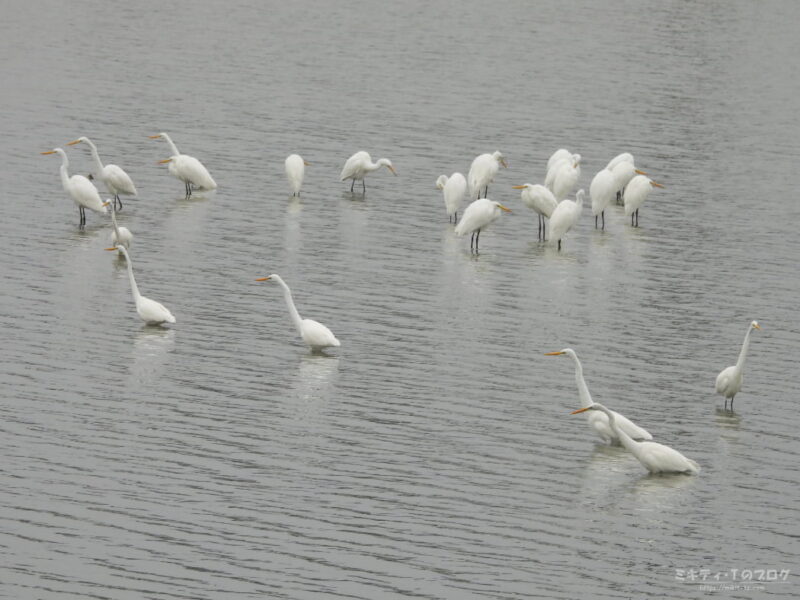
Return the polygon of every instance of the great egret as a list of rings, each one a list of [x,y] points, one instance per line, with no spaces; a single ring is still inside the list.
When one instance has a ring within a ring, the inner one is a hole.
[[[299,154],[290,154],[285,161],[285,169],[290,188],[293,196],[299,196],[300,189],[303,181],[305,166],[310,166],[310,163],[306,162]]]
[[[560,162],[563,160],[567,160],[572,157],[572,153],[568,149],[561,148],[553,153],[549,158],[547,164],[546,172],[548,172],[554,167],[556,163]]]
[[[156,325],[166,323],[175,323],[176,319],[168,309],[160,303],[141,295],[139,292],[133,273],[132,265],[130,257],[125,247],[121,245],[105,249],[111,251],[117,250],[125,256],[132,293],[138,315],[147,325]]]
[[[554,168],[554,173],[552,179],[551,188],[557,201],[561,202],[574,188],[580,176],[580,170],[581,156],[578,154],[573,154],[571,159],[560,162]]]
[[[71,146],[84,142],[88,145],[95,163],[95,170],[94,177],[103,182],[109,194],[114,195],[115,208],[118,201],[120,210],[122,209],[122,203],[119,195],[124,195],[137,196],[137,191],[131,178],[121,167],[113,164],[104,165],[100,159],[96,146],[88,137],[81,137],[67,144]]]
[[[463,203],[464,198],[467,192],[467,180],[461,173],[455,172],[449,178],[445,175],[441,175],[437,180],[436,185],[437,189],[443,190],[443,193],[446,211],[451,221],[458,222],[458,213]]]
[[[633,439],[619,426],[615,413],[598,402],[591,405],[574,411],[570,414],[576,414],[591,410],[596,411],[601,411],[607,416],[610,426],[616,433],[624,447],[630,451],[649,472],[654,474],[669,473],[698,474],[701,467],[693,460],[689,459],[675,449],[660,443],[649,441],[637,441]]]
[[[749,345],[751,333],[753,329],[761,329],[757,321],[753,321],[749,324],[736,365],[730,366],[721,371],[716,378],[716,392],[724,396],[725,400],[725,405],[727,408],[727,401],[730,397],[731,403],[731,410],[733,410],[733,401],[735,396],[741,389],[743,378],[743,371],[745,360]]]
[[[545,218],[550,218],[558,204],[552,192],[544,186],[540,184],[535,184],[525,183],[524,185],[512,186],[512,188],[521,190],[521,199],[526,206],[538,214],[538,231],[539,239],[545,239]]]
[[[397,173],[389,159],[381,158],[373,164],[370,154],[364,151],[359,151],[352,155],[346,162],[340,175],[340,181],[344,181],[347,179],[352,179],[351,188],[350,192],[353,192],[355,183],[358,179],[362,181],[362,190],[365,194],[365,178],[368,173],[375,171],[382,166],[386,166],[396,177]]]
[[[193,156],[181,154],[168,134],[162,132],[148,137],[151,139],[163,138],[169,145],[172,153],[171,157],[160,161],[159,164],[168,164],[168,171],[175,177],[184,182],[187,199],[192,195],[193,189],[204,190],[213,190],[217,188],[217,184],[203,164]]]
[[[561,201],[553,212],[550,218],[551,231],[550,238],[551,242],[557,240],[558,250],[561,250],[561,243],[562,239],[578,220],[582,211],[585,193],[582,188],[576,194],[576,201],[566,200]]]
[[[638,174],[641,175],[647,175],[647,173],[636,168],[634,164],[631,162],[622,161],[610,169],[616,180],[616,185],[617,189],[616,194],[617,203],[621,205],[621,198],[624,190],[632,178]]]
[[[488,193],[488,184],[492,182],[499,169],[500,165],[507,169],[507,164],[503,155],[499,150],[491,154],[486,153],[478,156],[472,162],[467,178],[469,183],[470,193],[470,198],[475,199],[480,197],[480,190],[484,187],[484,199]]]
[[[631,216],[631,225],[634,226],[634,215],[636,222],[636,227],[638,227],[638,215],[639,209],[648,196],[652,187],[665,188],[662,184],[656,182],[643,175],[635,175],[626,186],[623,198],[626,216]]]
[[[573,360],[575,367],[575,377],[582,408],[590,408],[593,402],[583,375],[582,366],[574,350],[567,348],[560,351],[545,354],[545,356],[557,356],[564,355],[568,356]],[[620,445],[621,441],[614,429],[610,426],[608,417],[602,412],[593,412],[586,415],[589,426],[595,431],[606,444],[613,445]],[[636,440],[652,440],[652,435],[647,431],[617,412],[612,411],[616,419],[617,425],[630,437]]]
[[[300,335],[304,343],[310,347],[313,352],[318,352],[327,347],[340,347],[340,342],[328,328],[322,324],[311,319],[302,319],[299,314],[295,306],[290,289],[280,276],[276,274],[269,275],[271,276],[256,279],[256,281],[266,281],[273,280],[279,283],[283,287],[285,300],[292,320]]]
[[[462,236],[468,233],[472,233],[470,246],[477,253],[480,233],[484,229],[485,229],[501,215],[501,211],[512,212],[511,210],[497,202],[492,201],[486,198],[482,198],[474,201],[468,206],[464,212],[460,223],[456,226],[454,231],[458,236]]]
[[[116,218],[116,208],[114,202],[109,201],[111,208],[111,215],[113,227],[113,231],[111,237],[112,244],[116,246],[121,246],[129,250],[133,237],[133,235],[128,228],[118,226]]]
[[[598,172],[593,178],[589,188],[591,200],[592,215],[595,217],[595,228],[597,228],[597,220],[598,216],[602,215],[602,227],[604,230],[604,211],[611,202],[614,197],[617,190],[617,181],[613,173],[610,169],[606,168]]]
[[[59,154],[62,159],[62,164],[60,168],[60,174],[63,188],[70,196],[78,207],[80,216],[79,225],[81,229],[85,226],[86,219],[85,212],[86,208],[102,214],[106,214],[108,202],[103,202],[96,187],[83,175],[74,175],[70,177],[68,173],[69,162],[66,154],[63,149],[57,148],[50,151],[41,152],[42,155]]]

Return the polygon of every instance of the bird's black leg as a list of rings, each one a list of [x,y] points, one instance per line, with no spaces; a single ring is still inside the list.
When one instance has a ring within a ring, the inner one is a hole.
[[[732,397],[731,398],[730,409],[733,413],[733,407],[735,395]]]
[[[86,218],[85,214],[85,210],[83,206],[79,206],[79,213],[80,217],[79,224],[79,229],[83,229],[85,226]]]
[[[541,219],[542,219],[541,215],[538,215],[538,231],[537,229],[538,235],[538,239],[541,240],[541,233],[542,223]]]
[[[362,179],[362,194],[365,194],[365,179],[366,178]]]
[[[595,219],[595,228],[599,227],[598,226],[598,217],[596,214]]]
[[[546,241],[546,221],[544,216],[543,215],[541,216],[542,222],[542,241]]]
[[[620,205],[621,204],[622,192],[623,191],[619,190],[616,193],[616,201],[617,205]]]
[[[635,215],[636,213],[636,227],[639,227],[638,219],[639,213],[639,209],[637,209]]]
[[[470,246],[471,252],[473,252],[474,240],[475,236],[475,232],[473,231],[471,235],[471,241]]]
[[[353,193],[354,189],[355,180],[353,177],[351,184],[351,193]]]
[[[561,239],[559,239],[558,242],[558,251],[562,250],[561,249]]]
[[[602,223],[602,228],[604,231],[604,211],[605,210],[601,211]]]
[[[475,253],[478,254],[479,252],[479,238],[481,230],[482,229],[478,229],[477,232],[475,244]]]
[[[484,198],[487,198],[488,196],[488,183],[485,187],[484,194]]]

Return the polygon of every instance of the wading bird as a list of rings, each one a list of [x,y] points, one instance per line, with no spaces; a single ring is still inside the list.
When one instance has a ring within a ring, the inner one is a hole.
[[[443,190],[443,194],[446,211],[450,220],[457,223],[458,219],[458,212],[462,205],[467,192],[467,182],[465,177],[460,172],[455,172],[449,177],[446,175],[441,175],[437,180],[436,185],[437,189]]]
[[[288,286],[279,275],[273,274],[266,277],[255,279],[259,282],[273,280],[279,283],[284,291],[284,296],[291,319],[298,331],[304,343],[310,347],[312,351],[316,353],[320,352],[327,347],[340,347],[340,342],[326,326],[318,322],[311,319],[302,319],[294,304],[290,288]]]
[[[573,154],[571,159],[557,163],[553,170],[550,187],[557,201],[560,202],[570,194],[576,185],[580,175],[580,171],[581,156],[578,154]]]
[[[484,198],[486,198],[488,191],[488,184],[493,182],[494,177],[498,173],[500,165],[507,169],[507,164],[503,155],[499,150],[491,154],[486,153],[478,156],[473,160],[467,177],[470,190],[470,198],[475,199],[480,198],[480,189],[484,188]]]
[[[386,166],[396,177],[397,173],[389,159],[381,158],[375,163],[372,162],[370,154],[364,151],[359,151],[352,155],[346,162],[340,175],[340,180],[344,181],[352,178],[351,189],[353,193],[356,180],[362,181],[362,192],[365,193],[365,179],[366,175],[378,169],[382,166]]]
[[[731,410],[733,410],[733,403],[735,395],[741,390],[743,379],[743,371],[746,357],[749,346],[750,338],[753,329],[761,329],[757,321],[752,321],[748,327],[736,365],[730,366],[721,371],[717,376],[715,387],[717,393],[724,396],[726,408],[728,399],[731,401]]]
[[[637,441],[632,438],[620,428],[615,413],[599,403],[594,403],[590,406],[582,408],[572,412],[571,414],[576,414],[588,411],[601,411],[607,416],[610,426],[616,433],[624,447],[629,450],[650,473],[657,474],[679,473],[688,474],[698,474],[701,468],[695,461],[688,458],[676,450],[666,445],[650,441]]]
[[[169,173],[186,184],[185,185],[186,198],[190,197],[194,189],[202,191],[208,191],[216,189],[217,185],[206,168],[199,160],[192,156],[180,153],[168,134],[162,132],[148,137],[152,139],[163,138],[168,144],[172,153],[171,157],[160,161],[159,164],[168,164]]]
[[[468,233],[472,234],[470,247],[472,252],[474,246],[474,252],[478,254],[478,249],[479,237],[482,230],[485,229],[501,215],[501,211],[512,212],[512,211],[499,203],[490,200],[486,198],[482,198],[474,201],[467,207],[463,214],[461,222],[456,226],[454,231],[458,236],[462,236]]]
[[[111,208],[111,214],[113,229],[111,236],[112,245],[125,247],[125,249],[129,249],[134,236],[129,229],[123,226],[119,227],[116,218],[116,210],[114,201],[109,201]],[[122,254],[121,250],[118,254]]]
[[[120,211],[122,208],[122,202],[119,195],[137,196],[137,191],[131,178],[122,168],[114,164],[108,164],[104,165],[100,159],[96,146],[88,137],[81,137],[68,143],[67,146],[72,146],[82,142],[86,143],[90,149],[95,165],[94,177],[103,182],[109,194],[114,195],[114,206],[119,203]]]
[[[625,189],[623,198],[625,207],[625,216],[631,216],[631,225],[634,226],[634,215],[635,217],[636,227],[638,227],[638,217],[639,209],[647,198],[650,192],[652,187],[665,188],[662,184],[656,182],[643,175],[637,175],[631,179]]]
[[[558,203],[552,192],[544,186],[540,184],[534,184],[526,183],[522,185],[512,186],[512,188],[521,190],[521,199],[526,206],[538,214],[538,236],[540,240],[545,240],[545,218],[550,218]]]
[[[595,229],[597,225],[598,216],[602,216],[602,227],[604,230],[604,212],[613,199],[617,190],[617,180],[613,173],[610,169],[606,168],[598,172],[594,177],[590,185],[589,191],[591,199],[591,208],[592,214],[595,218]]]
[[[303,181],[305,166],[310,166],[310,164],[304,160],[297,154],[290,154],[285,161],[285,170],[291,191],[293,196],[299,196],[301,186]]]
[[[578,220],[582,211],[585,193],[582,189],[577,192],[575,201],[569,200],[564,200],[560,202],[553,212],[550,219],[551,231],[550,238],[551,242],[556,241],[560,251],[562,239]]]
[[[78,207],[80,216],[79,225],[80,230],[84,228],[86,221],[85,208],[103,214],[107,213],[107,208],[108,202],[103,202],[96,188],[89,179],[82,175],[74,175],[70,177],[68,173],[69,162],[66,154],[63,149],[57,148],[50,151],[41,152],[42,155],[59,154],[62,159],[62,164],[60,168],[60,174],[63,188],[70,196]]]
[[[582,366],[574,350],[567,348],[560,351],[545,354],[545,356],[557,356],[564,355],[568,356],[573,360],[575,368],[575,377],[582,408],[588,408],[592,406],[593,402],[583,375]],[[602,412],[593,412],[586,415],[589,426],[595,431],[606,444],[613,445],[620,445],[621,441],[614,429],[610,426],[608,416]],[[649,432],[634,423],[619,413],[612,411],[616,418],[617,425],[631,438],[637,440],[651,440],[652,436]]]
[[[176,319],[168,309],[160,303],[144,296],[140,294],[133,274],[132,263],[129,255],[124,246],[120,245],[105,249],[109,251],[119,250],[126,258],[127,268],[131,289],[137,312],[142,321],[149,325],[159,325],[165,323],[175,323]]]

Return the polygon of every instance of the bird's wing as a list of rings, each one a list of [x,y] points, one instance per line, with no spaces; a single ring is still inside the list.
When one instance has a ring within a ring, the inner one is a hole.
[[[202,189],[215,189],[217,185],[204,165],[195,157],[188,155],[179,155],[177,167],[177,171],[181,177],[187,180],[197,188]]]
[[[653,442],[644,442],[639,445],[642,458],[640,459],[651,467],[655,467],[655,471],[676,473],[684,472],[699,471],[699,467],[696,462],[688,459],[675,449],[665,445]]]
[[[615,418],[616,422],[619,426],[627,435],[636,440],[651,440],[652,436],[648,431],[634,423],[624,416],[614,411]]]
[[[130,195],[136,195],[137,191],[131,178],[123,169],[113,164],[107,164],[103,171],[104,182],[112,186],[116,193],[120,193]]]
[[[724,393],[731,383],[732,375],[734,367],[727,367],[717,375],[715,386],[716,392],[721,394]]]
[[[310,346],[340,346],[340,343],[331,331],[324,325],[311,319],[303,319],[302,324],[302,337],[305,343]]]
[[[141,297],[140,300],[139,311],[141,315],[145,320],[153,322],[162,322],[175,323],[176,319],[166,307],[160,303],[147,297]]]
[[[359,151],[351,156],[346,162],[343,168],[340,176],[340,180],[344,180],[350,178],[360,170],[360,166],[367,162],[372,162],[369,154],[364,151]]]

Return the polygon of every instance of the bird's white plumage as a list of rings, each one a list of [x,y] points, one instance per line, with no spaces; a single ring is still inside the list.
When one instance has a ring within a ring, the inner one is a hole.
[[[109,200],[108,203],[111,207],[112,226],[111,241],[113,245],[118,246],[116,245],[122,246],[127,249],[129,249],[133,239],[133,235],[129,229],[123,226],[119,226],[116,219],[116,211],[114,202]],[[122,254],[121,250],[118,254]]]
[[[589,426],[606,444],[613,445],[621,444],[620,438],[610,426],[607,415],[601,411],[586,411],[586,415]],[[569,347],[556,353],[551,353],[547,355],[564,355],[569,357],[574,361],[576,383],[582,408],[590,407],[593,402],[583,375],[582,366],[574,350]],[[617,419],[618,426],[632,438],[638,440],[651,440],[652,436],[648,431],[634,423],[619,413],[612,411]]]
[[[312,349],[312,351],[317,352],[327,347],[338,347],[341,345],[339,341],[330,330],[324,325],[311,319],[305,319],[301,318],[294,303],[290,289],[280,276],[276,274],[272,274],[258,281],[274,280],[280,284],[284,291],[284,298],[292,320],[304,343]]]
[[[493,153],[488,153],[477,156],[473,161],[469,170],[467,179],[469,186],[470,198],[474,199],[478,197],[481,190],[485,188],[491,183],[498,172],[501,165],[507,167],[504,157],[500,151],[496,151]]]
[[[580,175],[580,166],[581,158],[579,154],[574,154],[570,160],[565,160],[557,163],[554,169],[550,187],[557,201],[560,202],[570,194],[576,185]]]
[[[617,180],[612,171],[606,168],[598,172],[594,177],[591,182],[589,190],[591,201],[592,216],[597,216],[609,206],[615,197],[617,189]]]
[[[538,214],[548,218],[550,218],[558,203],[553,193],[543,185],[539,184],[524,183],[521,192],[521,199],[526,206]]]
[[[550,218],[550,241],[557,244],[575,224],[578,220],[582,211],[585,193],[583,189],[577,192],[575,201],[569,200],[565,200],[561,201],[553,212]]]
[[[285,170],[290,189],[294,195],[298,195],[301,188],[304,177],[305,163],[301,156],[297,154],[290,154],[285,160]]]
[[[574,412],[595,411],[603,412],[607,416],[610,425],[619,438],[622,445],[631,452],[650,473],[657,474],[679,473],[688,474],[697,474],[700,470],[699,465],[693,460],[686,457],[676,450],[666,445],[651,441],[637,441],[633,439],[621,428],[615,413],[599,403],[593,403],[589,408],[585,407]]]
[[[633,162],[622,161],[610,169],[616,180],[616,191],[619,191],[626,187],[632,178],[639,174],[644,174],[644,172],[638,171]]]
[[[561,148],[554,152],[549,158],[547,164],[546,172],[548,172],[558,163],[564,160],[568,160],[572,157],[572,153],[568,149]]]
[[[447,216],[453,216],[460,210],[467,192],[468,186],[467,181],[463,174],[456,172],[449,177],[442,175],[437,179],[437,188],[443,190],[443,195]]]
[[[359,151],[347,159],[340,175],[340,180],[344,181],[348,179],[355,181],[363,180],[367,174],[376,170],[385,165],[393,174],[397,174],[390,160],[385,158],[381,158],[373,164],[370,154],[365,151]]]
[[[743,372],[745,361],[749,347],[750,338],[751,334],[754,329],[761,329],[757,321],[752,321],[748,327],[736,365],[730,366],[722,370],[718,375],[715,382],[715,391],[726,399],[733,399],[737,393],[741,391],[743,380]]]
[[[461,220],[455,228],[455,233],[460,236],[476,231],[485,229],[500,216],[503,210],[509,211],[499,203],[486,198],[482,198],[472,202],[464,212]]]
[[[108,164],[104,165],[100,158],[95,144],[87,137],[83,136],[67,145],[74,145],[81,142],[85,142],[90,149],[95,165],[94,176],[104,184],[108,192],[113,195],[124,195],[137,196],[137,191],[133,182],[129,175],[120,167],[114,164]]]
[[[60,168],[60,175],[63,187],[78,207],[86,208],[104,215],[107,211],[105,204],[101,198],[97,189],[88,178],[82,175],[75,175],[69,176],[68,172],[69,162],[66,154],[62,148],[57,148],[44,154],[57,153],[62,159],[62,164]]]
[[[137,313],[142,321],[148,324],[154,325],[166,323],[175,323],[176,319],[168,309],[162,304],[140,294],[134,277],[130,255],[124,246],[117,246],[117,248],[126,258],[127,267],[132,294],[135,302]]]
[[[644,175],[637,175],[630,180],[625,188],[623,196],[625,215],[629,216],[641,207],[647,198],[653,186],[660,186]]]
[[[211,191],[217,188],[217,184],[203,164],[196,158],[192,156],[180,153],[168,134],[162,132],[150,138],[163,138],[169,144],[172,154],[167,162],[169,173],[186,184],[194,187],[199,190]]]
[[[619,164],[623,162],[627,162],[631,164],[635,164],[634,158],[632,154],[626,152],[618,155],[611,159],[606,167],[607,169],[612,170]]]

